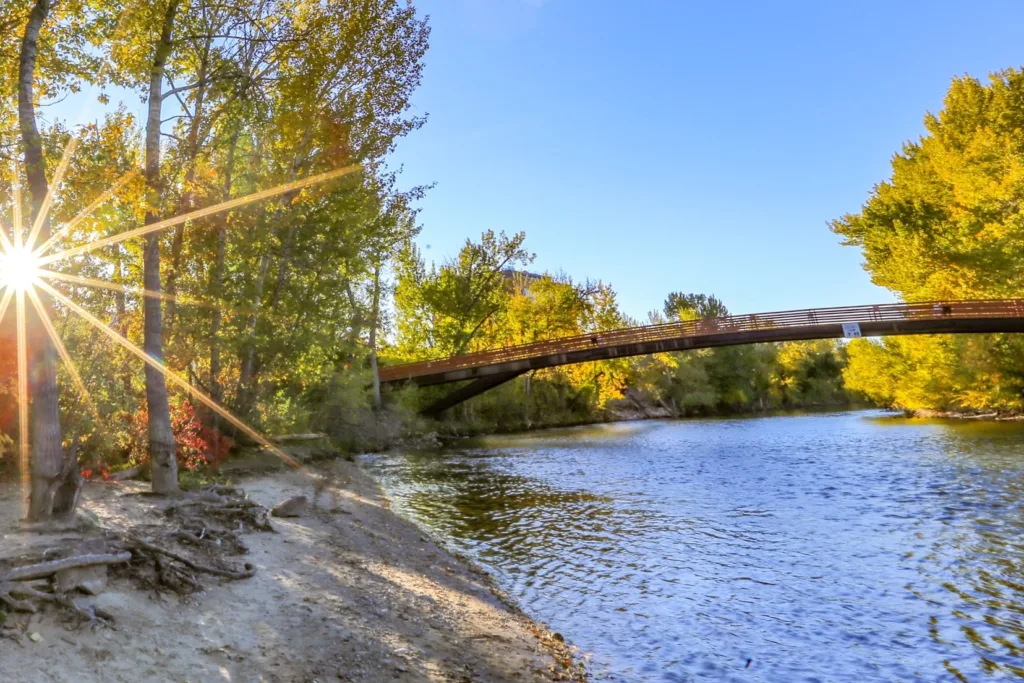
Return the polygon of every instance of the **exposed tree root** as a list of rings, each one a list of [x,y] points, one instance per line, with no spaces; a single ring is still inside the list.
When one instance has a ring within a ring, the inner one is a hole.
[[[244,497],[219,495],[216,491],[208,491],[168,505],[165,509],[166,516],[184,521],[202,518],[222,527],[242,533],[253,530],[264,531],[273,531],[266,508]],[[216,487],[223,490],[228,487]]]
[[[244,564],[244,569],[240,571],[227,570],[199,563],[171,550],[153,544],[140,538],[131,538],[127,540],[128,547],[134,550],[141,550],[171,558],[196,571],[234,580],[249,578],[255,574],[255,567],[248,563]]]
[[[12,586],[8,585],[0,585],[0,602],[13,612],[34,613],[38,610],[35,604],[29,601],[19,600],[12,596]]]
[[[47,549],[34,558],[20,558],[13,567],[0,563],[0,611],[34,613],[43,604],[55,604],[77,619],[76,628],[87,622],[90,626],[111,625],[114,617],[95,606],[81,605],[58,589],[57,573],[96,567],[114,567],[116,574],[150,586],[158,591],[166,589],[183,596],[204,590],[197,575],[204,574],[228,580],[239,580],[252,577],[256,570],[254,565],[245,562],[241,568],[223,566],[222,556],[248,553],[248,549],[238,538],[239,533],[255,530],[271,530],[267,509],[248,499],[242,490],[229,487],[212,487],[208,490],[169,503],[163,510],[163,524],[147,525],[144,535],[139,527],[121,530],[80,544],[76,552],[60,547]],[[188,546],[190,550],[176,548],[175,544]]]

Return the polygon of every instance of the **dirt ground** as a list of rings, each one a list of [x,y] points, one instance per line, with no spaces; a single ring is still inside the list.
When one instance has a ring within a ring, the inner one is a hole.
[[[276,533],[254,532],[243,537],[251,552],[234,560],[254,563],[258,570],[253,578],[227,582],[203,576],[207,590],[186,598],[140,590],[126,579],[114,581],[101,596],[75,598],[82,604],[96,603],[116,617],[115,628],[70,628],[55,607],[36,615],[10,615],[8,621],[22,622],[25,636],[17,640],[0,639],[0,679],[15,671],[18,681],[526,681],[553,680],[565,677],[566,650],[539,626],[505,606],[492,592],[488,578],[447,554],[410,523],[392,514],[374,481],[353,463],[338,460],[329,469],[337,487],[320,495],[318,508],[297,519],[274,519]],[[142,484],[88,484],[83,499],[82,509],[105,529],[126,528],[138,520],[156,515],[161,501],[135,494]],[[0,488],[0,557],[56,544],[61,536],[26,532],[18,525],[20,502],[16,486]],[[290,471],[239,482],[253,500],[269,507],[295,494],[314,495],[310,474]]]

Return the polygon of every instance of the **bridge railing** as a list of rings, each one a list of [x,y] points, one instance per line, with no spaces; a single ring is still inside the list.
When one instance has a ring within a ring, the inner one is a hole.
[[[885,304],[785,311],[729,316],[711,319],[682,321],[596,332],[576,336],[505,347],[435,360],[384,367],[379,371],[381,381],[388,382],[455,370],[487,366],[512,361],[578,351],[676,339],[772,329],[808,327],[848,323],[892,322],[952,318],[1024,318],[1024,300],[1016,299],[997,300],[975,300]]]

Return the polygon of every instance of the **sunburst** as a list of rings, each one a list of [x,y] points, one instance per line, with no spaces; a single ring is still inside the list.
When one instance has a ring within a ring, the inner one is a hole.
[[[25,292],[34,286],[40,279],[41,269],[38,256],[26,245],[17,246],[11,245],[8,249],[6,245],[0,255],[0,286],[20,292]]]
[[[99,413],[77,368],[51,321],[47,308],[40,294],[55,301],[93,326],[109,339],[164,375],[169,381],[294,468],[299,464],[257,431],[186,380],[47,282],[51,280],[116,291],[135,292],[147,297],[182,300],[164,293],[130,288],[123,285],[59,272],[56,267],[60,262],[95,250],[250,204],[275,198],[326,183],[362,169],[357,164],[301,179],[200,209],[59,250],[52,250],[61,237],[116,195],[119,188],[137,173],[133,171],[102,193],[80,213],[65,224],[54,226],[53,234],[43,244],[36,244],[54,199],[54,192],[61,184],[75,150],[75,142],[72,138],[54,172],[50,191],[41,204],[26,238],[21,204],[20,171],[15,163],[12,190],[12,233],[10,237],[0,228],[0,321],[4,318],[13,298],[16,310],[18,387],[19,464],[23,486],[27,490],[30,470],[28,345],[26,297],[31,304],[73,382],[90,411],[98,418]],[[217,302],[183,300],[187,304],[229,311]]]

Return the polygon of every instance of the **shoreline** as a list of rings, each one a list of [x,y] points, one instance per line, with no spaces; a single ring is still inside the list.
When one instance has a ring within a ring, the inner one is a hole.
[[[873,405],[850,404],[811,407],[741,412],[726,412],[696,415],[678,415],[662,408],[653,408],[643,411],[615,411],[606,416],[555,423],[542,423],[525,425],[520,427],[470,430],[460,433],[448,433],[432,432],[397,445],[387,450],[396,451],[406,448],[416,448],[423,445],[446,445],[456,443],[462,440],[490,436],[511,436],[535,433],[539,431],[595,425],[661,420],[675,420],[679,421],[704,420],[748,419],[845,412],[864,410],[887,410]],[[1024,413],[1020,419],[1024,420]]]
[[[1010,411],[969,411],[918,409],[918,410],[900,411],[907,417],[923,419],[964,420],[1003,422],[1009,422],[1024,421],[1024,412]]]
[[[0,638],[0,660],[30,680],[128,681],[428,681],[583,680],[586,675],[581,662],[559,636],[527,616],[497,586],[493,577],[464,557],[450,552],[394,511],[374,478],[357,463],[341,458],[308,467],[332,484],[319,495],[319,504],[299,518],[273,519],[274,532],[252,532],[243,536],[250,553],[239,558],[256,566],[255,576],[236,582],[204,581],[204,591],[183,598],[138,587],[126,579],[112,578],[108,589],[95,597],[75,596],[79,604],[94,604],[115,615],[115,628],[65,630],[65,615],[50,607],[34,615],[8,614],[7,626],[18,626],[20,638]],[[138,494],[147,487],[140,482],[89,483],[83,495],[82,512],[107,532],[160,517],[162,501]],[[67,542],[67,534],[24,534],[18,525],[20,494],[13,484],[0,486],[0,559]],[[314,479],[308,471],[279,471],[237,478],[254,502],[270,507],[294,495],[314,496]]]

